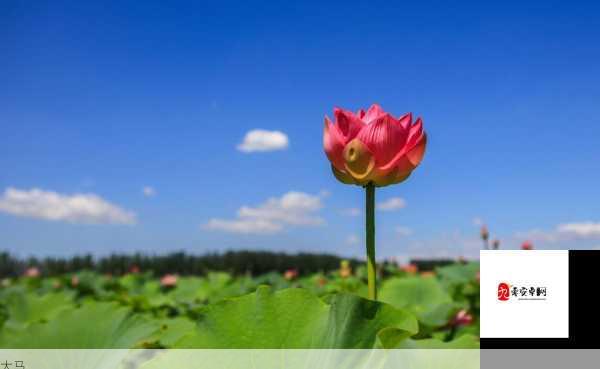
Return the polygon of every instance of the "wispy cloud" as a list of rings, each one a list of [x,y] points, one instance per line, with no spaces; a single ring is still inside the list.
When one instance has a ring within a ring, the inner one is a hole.
[[[253,152],[265,152],[286,149],[289,145],[289,140],[287,135],[280,131],[272,131],[257,129],[247,132],[242,142],[237,147],[238,150],[248,153]]]
[[[153,197],[156,195],[156,191],[153,187],[149,186],[144,186],[142,189],[142,194],[146,197]]]
[[[230,233],[251,234],[271,234],[279,232],[283,229],[282,225],[268,220],[258,219],[242,219],[226,220],[213,218],[203,225],[204,229],[228,232]]]
[[[406,206],[406,202],[403,198],[397,197],[393,197],[382,202],[377,204],[377,209],[384,211],[392,211],[401,209],[405,207]]]
[[[7,188],[0,199],[0,211],[6,213],[17,216],[54,221],[63,221],[72,223],[95,224],[136,224],[136,216],[134,212],[126,210],[105,200],[96,194],[79,194],[67,195],[35,188],[28,190],[22,190],[14,188]]]
[[[589,222],[569,223],[561,224],[557,226],[557,232],[564,234],[568,234],[584,238],[600,238],[600,222],[595,222],[587,221]]]
[[[276,233],[282,230],[287,226],[316,226],[324,224],[324,220],[316,214],[323,206],[320,196],[307,194],[302,192],[290,191],[282,196],[270,198],[264,203],[256,207],[242,206],[237,212],[237,217],[234,219],[221,219],[213,218],[203,225],[203,229],[216,230],[236,233],[257,234],[267,234]]]
[[[517,232],[514,237],[525,238],[535,241],[541,241],[550,243],[580,239],[600,239],[600,222],[585,221],[583,222],[575,222],[563,223],[558,225],[552,229],[548,230],[540,229],[533,229],[523,232]]]

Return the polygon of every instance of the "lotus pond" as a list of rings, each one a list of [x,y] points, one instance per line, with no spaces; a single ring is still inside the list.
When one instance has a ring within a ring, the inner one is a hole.
[[[392,268],[382,271],[379,281],[379,301],[368,300],[365,272],[360,268],[353,272],[341,270],[325,274],[302,276],[274,273],[258,276],[235,276],[222,272],[209,273],[205,276],[171,276],[170,280],[139,272],[116,277],[89,272],[83,272],[55,277],[30,276],[4,280],[0,289],[0,348],[304,348],[479,348],[479,263],[458,263],[438,268],[433,272],[419,273]]]

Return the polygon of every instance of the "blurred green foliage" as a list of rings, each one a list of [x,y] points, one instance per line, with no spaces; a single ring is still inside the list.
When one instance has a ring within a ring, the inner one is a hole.
[[[170,270],[170,278],[164,278],[155,270],[143,269],[143,263],[133,272],[117,275],[88,270],[50,276],[39,275],[21,276],[3,279],[0,289],[0,348],[175,348],[184,347],[207,348],[429,348],[433,347],[474,348],[479,346],[479,298],[478,263],[456,263],[440,267],[429,273],[408,272],[391,263],[381,266],[379,284],[381,301],[368,301],[364,267],[359,264],[338,261],[337,268],[315,272],[287,273],[274,270],[258,275],[205,270],[199,275],[179,275]],[[459,311],[468,314],[472,321],[457,323],[454,318]]]

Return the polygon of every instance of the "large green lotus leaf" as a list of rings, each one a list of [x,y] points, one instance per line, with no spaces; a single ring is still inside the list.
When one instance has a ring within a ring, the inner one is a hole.
[[[254,293],[242,297],[229,299],[207,306],[200,310],[197,328],[174,345],[175,348],[226,348],[230,349],[259,348],[356,348],[391,347],[417,332],[418,324],[412,314],[382,303],[363,299],[355,295],[343,294],[329,296],[325,302],[305,289],[286,289],[274,293],[270,287],[262,286]]]
[[[428,326],[436,327],[445,325],[452,313],[457,307],[449,295],[443,288],[436,278],[428,277],[424,278],[420,277],[409,277],[407,278],[393,278],[384,282],[380,292],[380,300],[388,303],[398,308],[406,309],[417,315],[419,321]]]
[[[474,280],[476,277],[476,275],[480,268],[479,262],[468,262],[470,263],[462,264],[459,263],[437,268],[436,271],[439,276],[444,280],[453,283],[461,283],[459,284],[467,283]]]
[[[69,292],[60,292],[41,295],[21,289],[12,289],[3,295],[0,301],[6,307],[8,314],[8,320],[5,324],[14,325],[24,325],[35,322],[51,319],[62,310],[73,306],[73,293]]]
[[[14,332],[8,335],[4,334],[0,337],[0,347],[14,349],[18,348],[75,349],[91,348],[95,349],[114,348],[130,348],[134,347],[150,336],[159,328],[157,323],[148,320],[142,316],[132,314],[129,308],[123,307],[113,303],[98,303],[88,303],[79,308],[71,308],[62,311],[51,320],[45,323],[37,323],[31,324],[20,332]]]
[[[147,340],[159,347],[168,348],[172,347],[174,343],[180,340],[185,335],[197,328],[195,322],[190,319],[183,317],[178,317],[176,318],[166,318],[158,321],[160,326],[160,330],[154,333],[154,335]]]

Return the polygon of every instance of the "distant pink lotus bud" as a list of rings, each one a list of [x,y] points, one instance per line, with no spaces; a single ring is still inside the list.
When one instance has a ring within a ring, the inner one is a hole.
[[[25,277],[32,278],[36,278],[40,276],[40,270],[36,267],[30,267],[28,268],[27,268],[24,274]]]
[[[140,268],[136,265],[135,264],[133,265],[129,268],[129,273],[134,274],[138,274],[140,272]]]
[[[74,275],[71,278],[71,285],[72,287],[76,287],[78,286],[80,281],[79,280],[78,276]]]
[[[171,274],[166,274],[160,279],[160,283],[162,287],[175,287],[177,284],[178,279],[177,275]]]
[[[370,183],[380,187],[402,182],[408,178],[412,172],[420,163],[424,157],[427,139],[421,118],[413,122],[411,112],[396,119],[377,104],[373,104],[366,112],[362,109],[355,113],[338,108],[334,109],[335,124],[326,116],[323,139],[324,150],[332,165],[332,170],[336,178],[343,183],[363,186]]]
[[[403,266],[402,265],[400,269],[404,272],[408,274],[415,274],[418,272],[418,268],[416,264],[411,263]]]
[[[461,309],[455,316],[452,320],[450,324],[451,325],[457,327],[469,325],[473,322],[473,316],[470,314],[464,309]]]
[[[483,225],[482,225],[480,230],[480,234],[481,238],[485,241],[487,241],[489,237],[489,232],[487,226]]]
[[[298,276],[298,270],[296,269],[289,269],[284,272],[284,279],[288,280],[289,281],[296,279]]]
[[[527,240],[522,243],[521,248],[523,250],[533,250],[534,248],[534,247],[531,241]]]

